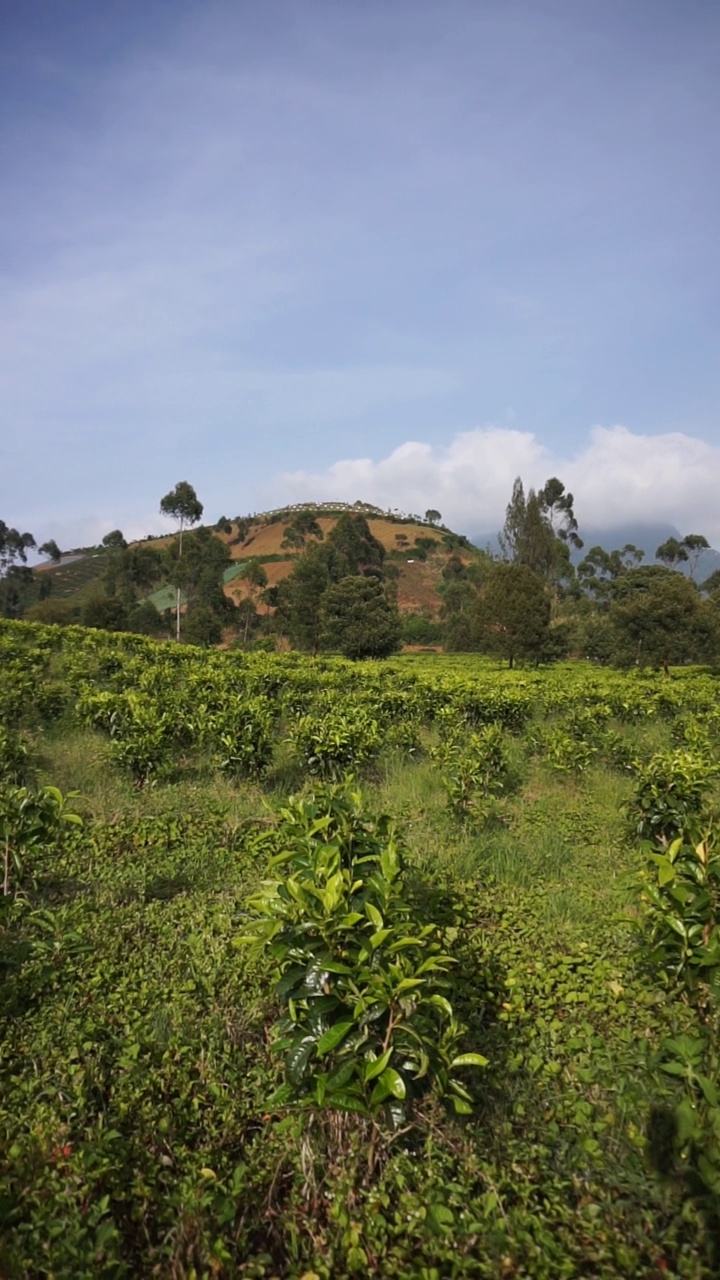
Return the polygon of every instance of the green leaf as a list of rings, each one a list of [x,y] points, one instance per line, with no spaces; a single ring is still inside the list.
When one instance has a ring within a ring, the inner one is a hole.
[[[391,1067],[386,1067],[380,1076],[379,1082],[387,1091],[387,1093],[398,1099],[403,1100],[406,1096],[406,1088],[405,1083],[400,1074]]]
[[[708,1077],[697,1073],[695,1078],[701,1089],[706,1100],[711,1107],[718,1107],[718,1092],[715,1083]]]
[[[361,1098],[344,1090],[326,1094],[326,1100],[325,1105],[335,1109],[367,1114],[367,1107]]]
[[[316,1041],[313,1035],[306,1035],[295,1041],[285,1058],[286,1070],[289,1080],[296,1087],[302,1079]]]
[[[350,1020],[337,1023],[331,1027],[322,1035],[317,1043],[317,1048],[318,1056],[323,1056],[330,1052],[338,1046],[355,1024]]]
[[[392,1049],[388,1049],[381,1057],[366,1063],[364,1074],[365,1081],[368,1082],[380,1075],[384,1071],[388,1064],[392,1055]]]
[[[383,928],[371,935],[369,941],[373,951],[380,947],[392,933],[392,929],[388,928]]]
[[[376,929],[382,929],[384,924],[383,917],[377,908],[372,903],[365,903],[365,911],[369,920],[374,925]]]
[[[440,1204],[434,1204],[429,1207],[428,1212],[428,1221],[438,1232],[446,1232],[450,1230],[454,1224],[455,1219],[451,1210],[444,1205]]]
[[[471,1115],[473,1110],[471,1105],[465,1100],[455,1095],[452,1095],[451,1099],[455,1113],[462,1115]]]
[[[488,1065],[488,1060],[484,1056],[477,1053],[470,1052],[459,1055],[453,1059],[450,1065],[451,1069],[463,1066],[476,1066],[480,1067]]]
[[[443,1012],[449,1018],[453,1018],[453,1009],[451,1003],[443,996],[436,993],[429,997],[429,1003]]]

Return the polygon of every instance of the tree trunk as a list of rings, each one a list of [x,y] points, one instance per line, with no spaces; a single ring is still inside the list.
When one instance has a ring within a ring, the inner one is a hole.
[[[176,590],[176,640],[179,644],[181,636],[181,590],[179,585]],[[182,546],[183,524],[181,519],[179,534],[179,549],[178,560],[180,560],[182,555]]]

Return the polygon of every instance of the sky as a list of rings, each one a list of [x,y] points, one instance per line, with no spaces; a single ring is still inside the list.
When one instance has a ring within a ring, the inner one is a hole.
[[[3,0],[0,20],[0,519],[66,547],[93,542],[116,526],[132,537],[165,529],[158,500],[181,479],[193,483],[211,521],[305,499],[362,499],[409,512],[438,508],[449,525],[469,535],[498,528],[516,475],[535,485],[556,474],[573,490],[580,527],[660,520],[720,543],[720,82],[720,7],[715,0],[327,0],[62,0]]]

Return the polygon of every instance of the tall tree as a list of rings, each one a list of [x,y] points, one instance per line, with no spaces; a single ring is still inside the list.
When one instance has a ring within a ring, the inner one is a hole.
[[[174,489],[164,496],[160,502],[160,513],[177,521],[179,533],[178,560],[182,557],[184,528],[195,524],[201,519],[203,511],[203,504],[199,502],[197,495],[192,485],[187,482],[178,482]],[[176,589],[176,640],[180,641],[181,615],[181,589],[179,584]]]
[[[425,511],[425,520],[430,524],[434,525],[440,522],[442,518],[440,511],[431,508]]]
[[[578,523],[574,513],[574,496],[566,491],[564,483],[555,476],[545,483],[538,496],[542,510],[547,516],[556,537],[578,549],[583,548],[583,542],[578,533]]]
[[[29,533],[20,533],[17,529],[9,527],[4,521],[0,520],[0,614],[9,617],[21,616],[25,595],[32,584],[32,570],[26,566],[28,550],[35,548],[36,544],[34,537]]]
[[[696,534],[688,534],[684,536],[682,544],[685,548],[688,554],[689,572],[691,580],[694,580],[698,562],[703,551],[709,549],[710,545],[704,535]]]
[[[507,658],[511,668],[519,658],[529,658],[539,661],[549,640],[550,600],[542,578],[525,565],[498,563],[494,567],[480,598],[478,613],[482,643],[488,651],[498,653]]]
[[[522,539],[526,518],[526,501],[523,483],[521,477],[517,477],[514,482],[511,499],[506,509],[505,521],[502,529],[498,535],[498,541],[502,559],[508,562],[513,562],[517,559],[518,547]]]
[[[669,568],[675,568],[680,564],[688,561],[688,552],[682,542],[673,536],[669,538],[656,549],[655,555],[656,559]]]
[[[328,566],[328,558],[325,546],[310,545],[298,560],[291,575],[281,583],[278,589],[278,618],[285,628],[293,644],[301,649],[316,653],[319,647],[321,626],[320,611],[321,600],[332,579]]]

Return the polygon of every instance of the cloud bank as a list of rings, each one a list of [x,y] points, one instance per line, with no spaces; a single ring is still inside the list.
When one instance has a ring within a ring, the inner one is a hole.
[[[563,456],[543,446],[535,434],[491,425],[457,434],[447,448],[414,441],[406,442],[378,461],[367,458],[344,459],[317,473],[298,471],[280,476],[274,490],[281,501],[342,499],[347,501],[364,500],[410,512],[423,512],[431,506],[440,510],[449,526],[471,533],[490,532],[501,526],[515,476],[521,475],[526,485],[538,486],[555,474],[573,491],[580,528],[609,529],[621,523],[674,524],[684,533],[701,532],[716,546],[720,544],[720,447],[681,432],[641,435],[618,425],[610,427],[596,426],[575,453]]]

